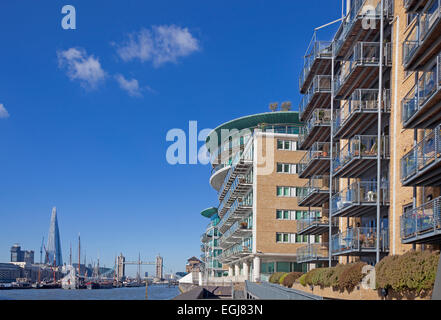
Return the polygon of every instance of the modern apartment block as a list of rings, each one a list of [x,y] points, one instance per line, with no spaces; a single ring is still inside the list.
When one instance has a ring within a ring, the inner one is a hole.
[[[322,213],[312,206],[310,213],[308,208],[299,206],[297,196],[304,194],[304,187],[307,181],[298,177],[298,164],[306,152],[298,151],[299,133],[302,126],[298,117],[298,112],[288,111],[279,111],[248,116],[230,121],[219,126],[208,136],[206,143],[213,165],[210,183],[218,194],[219,203],[217,207],[202,211],[202,215],[213,218],[202,238],[206,264],[211,262],[211,256],[206,254],[207,240],[218,240],[217,245],[222,253],[214,258],[222,265],[222,273],[219,265],[207,267],[211,276],[220,276],[227,273],[229,278],[241,281],[248,279],[252,280],[265,279],[275,271],[305,271],[307,266],[299,262],[296,253],[298,247],[310,242],[321,242],[321,235],[309,236],[297,233],[298,224],[308,215],[313,214],[319,217]]]
[[[348,0],[345,5],[346,13],[339,22],[339,27],[331,41],[320,41],[315,33],[305,56],[304,67],[300,76],[300,91],[303,95],[299,108],[301,121],[305,123],[300,135],[299,148],[307,152],[300,164],[299,177],[309,179],[307,193],[299,197],[299,204],[306,206],[321,206],[322,217],[309,217],[298,232],[305,234],[322,234],[322,243],[304,246],[296,251],[303,262],[314,263],[327,259],[327,264],[362,260],[373,265],[387,254],[401,254],[410,249],[439,249],[441,229],[440,208],[441,161],[441,93],[441,0]]]
[[[201,252],[202,250],[201,258],[203,262],[203,269],[206,277],[222,277],[224,273],[223,266],[219,261],[219,257],[222,253],[222,249],[219,245],[220,234],[218,229],[218,225],[220,221],[220,219],[217,213],[217,208],[213,207],[214,208],[209,208],[202,211],[201,214],[203,216],[210,219],[210,223],[207,226],[206,230],[201,236]]]

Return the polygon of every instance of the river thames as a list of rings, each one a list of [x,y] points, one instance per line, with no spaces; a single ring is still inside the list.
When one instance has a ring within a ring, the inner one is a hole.
[[[110,289],[88,290],[74,290],[52,289],[24,289],[2,290],[0,292],[0,300],[145,300],[145,287],[137,287],[133,288],[118,288]],[[170,300],[180,294],[178,287],[158,286],[153,285],[148,287],[148,300]]]

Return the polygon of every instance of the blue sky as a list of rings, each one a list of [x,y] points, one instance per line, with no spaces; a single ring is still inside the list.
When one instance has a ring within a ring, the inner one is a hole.
[[[70,242],[75,247],[79,231],[89,261],[99,255],[103,264],[113,265],[114,255],[122,251],[128,259],[135,259],[140,251],[143,259],[152,261],[159,252],[163,257],[167,272],[184,270],[186,259],[200,253],[200,236],[208,222],[198,214],[203,209],[216,204],[216,192],[209,187],[210,168],[203,165],[168,165],[165,156],[170,143],[165,139],[168,129],[179,128],[188,131],[189,120],[197,120],[199,129],[212,128],[236,117],[267,111],[269,102],[291,100],[295,110],[299,101],[298,80],[304,54],[315,27],[341,17],[340,1],[319,0],[303,1],[270,0],[178,1],[80,1],[2,1],[0,5],[0,59],[0,262],[9,262],[9,247],[17,242],[27,249],[36,250],[36,261],[42,237],[47,238],[52,205],[57,207],[64,261],[67,261]],[[61,9],[66,3],[76,7],[76,30],[61,29]],[[332,30],[319,33],[327,41]]]

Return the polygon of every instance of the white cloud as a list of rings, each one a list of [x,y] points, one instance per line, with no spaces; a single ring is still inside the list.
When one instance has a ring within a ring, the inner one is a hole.
[[[187,56],[199,50],[200,50],[199,41],[189,32],[187,28],[181,28],[174,25],[153,26],[151,30],[143,29],[136,33],[128,35],[129,39],[123,44],[117,48],[117,52],[121,59],[127,62],[138,58],[142,62],[151,61],[156,68],[165,63],[170,62],[176,63],[178,58]]]
[[[82,86],[87,89],[95,89],[99,83],[105,79],[107,73],[102,68],[99,60],[91,55],[87,55],[86,51],[81,48],[71,48],[64,51],[58,51],[57,54],[59,67],[66,69],[69,80],[79,80]]]
[[[135,97],[140,97],[142,96],[141,91],[138,80],[134,79],[129,80],[124,77],[123,75],[119,74],[118,74],[114,76],[119,85],[121,89],[127,91],[130,96]]]
[[[0,103],[0,119],[3,119],[1,118],[5,119],[9,117],[9,113],[8,112],[2,103],[1,105]]]

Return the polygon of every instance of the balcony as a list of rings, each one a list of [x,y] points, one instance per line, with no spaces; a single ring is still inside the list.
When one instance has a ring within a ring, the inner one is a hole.
[[[298,205],[302,207],[320,207],[329,200],[329,176],[315,176],[310,178],[307,184],[301,189],[300,195],[298,198]]]
[[[329,259],[329,243],[317,243],[315,244],[309,244],[305,246],[298,248],[296,252],[297,259],[297,263],[318,263],[327,262]],[[337,261],[333,256],[331,259],[335,262]]]
[[[300,161],[299,166],[299,178],[309,178],[313,176],[323,175],[324,174],[329,173],[330,167],[330,142],[315,142],[311,147],[305,154]]]
[[[223,264],[227,264],[231,262],[239,259],[252,253],[252,246],[250,245],[237,244],[225,250],[224,249],[222,253],[219,257],[219,262]]]
[[[224,233],[220,239],[219,246],[223,248],[227,248],[232,246],[232,245],[240,242],[244,238],[252,236],[252,225],[248,219],[242,219],[241,221],[237,221]]]
[[[350,12],[341,25],[335,38],[334,45],[334,56],[339,59],[346,57],[355,41],[373,41],[380,31],[381,7],[380,0],[353,0],[351,5]],[[383,16],[386,18],[393,18],[393,12],[394,0],[384,0],[384,12]],[[369,27],[363,27],[364,21],[369,21]]]
[[[301,94],[305,94],[310,85],[314,75],[323,75],[330,74],[331,70],[332,48],[332,41],[318,41],[313,39],[307,53],[304,58],[304,66],[299,79],[299,86]]]
[[[334,195],[331,200],[332,217],[359,217],[364,215],[375,214],[377,209],[378,186],[376,181],[360,181],[352,184],[342,191]],[[380,190],[380,209],[382,210],[388,206],[389,206],[389,187],[387,181],[383,181]]]
[[[350,58],[342,63],[341,69],[335,80],[335,94],[338,99],[346,99],[357,88],[361,89],[371,87],[377,80],[379,74],[380,58],[380,42],[359,42],[356,43]],[[390,67],[392,63],[391,54],[392,52],[390,43],[384,43],[383,60],[383,66]]]
[[[234,223],[242,218],[244,214],[248,213],[252,210],[253,202],[252,197],[248,196],[244,198],[239,198],[235,200],[235,201],[227,211],[223,217],[218,225],[219,230],[222,234],[228,230],[232,225]]]
[[[356,178],[360,176],[368,170],[377,164],[378,146],[377,142],[378,140],[376,135],[358,135],[348,140],[349,141],[337,154],[333,161],[333,171],[335,177],[339,177]],[[389,136],[381,136],[380,156],[382,160],[386,160],[390,158],[389,140]]]
[[[365,133],[367,129],[374,125],[378,120],[378,89],[357,89],[352,94],[349,100],[345,100],[341,107],[335,111],[333,131],[334,137],[338,139],[348,139],[354,135]],[[382,119],[388,118],[390,115],[391,106],[390,101],[390,90],[385,90],[383,96],[381,108],[382,115]]]
[[[441,184],[441,124],[426,136],[408,153],[401,159],[401,181],[404,186],[437,186]]]
[[[305,150],[309,149],[313,143],[318,142],[323,142],[328,141],[330,137],[331,115],[331,109],[315,109],[309,119],[306,123],[304,127],[301,127],[299,138],[299,148]]]
[[[441,55],[438,55],[435,66],[429,71],[423,73],[416,84],[408,93],[402,101],[402,117],[403,127],[410,129],[411,128],[432,128],[441,121],[440,105],[441,99]]]
[[[318,75],[313,77],[312,83],[306,94],[303,97],[300,103],[299,108],[299,117],[301,121],[306,121],[310,116],[310,115],[315,108],[330,108],[331,96],[331,75]]]
[[[429,0],[403,0],[404,4],[404,8],[406,9],[406,13],[409,13],[416,12],[424,8],[428,1]]]
[[[329,211],[324,209],[321,212],[318,210],[308,212],[308,215],[303,219],[297,221],[297,235],[320,235],[329,232],[329,220],[328,216],[323,215],[329,215]],[[338,225],[337,221],[332,221],[332,226],[333,230],[338,229]]]
[[[403,62],[405,69],[413,71],[424,69],[425,65],[441,50],[441,40],[439,36],[441,29],[441,0],[432,0],[431,4],[417,17],[418,20],[406,38],[403,44]]]
[[[412,243],[429,243],[434,242],[439,243],[441,236],[441,197],[428,202],[421,206],[404,213],[401,218],[401,234],[402,242],[407,244]]]
[[[368,254],[372,254],[376,252],[377,244],[377,232],[376,228],[350,228],[333,236],[332,237],[331,248],[333,256],[346,255],[351,255],[358,256]],[[386,254],[389,250],[389,233],[388,229],[381,229],[380,234],[379,245],[380,253]]]

